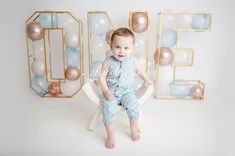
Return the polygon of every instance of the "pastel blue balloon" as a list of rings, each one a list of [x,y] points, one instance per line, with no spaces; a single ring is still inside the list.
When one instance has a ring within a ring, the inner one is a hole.
[[[39,16],[39,21],[42,26],[42,27],[47,28],[58,28],[58,16],[57,14],[45,13],[41,13]]]
[[[177,35],[176,31],[175,31],[171,29],[164,29],[161,34],[161,39],[160,43],[162,47],[171,47],[175,45],[176,43]]]
[[[96,60],[92,62],[91,67],[91,77],[96,80],[98,80],[100,75],[100,71],[102,66],[103,61],[101,60]]]
[[[171,83],[170,84],[170,92],[171,96],[172,96],[176,98],[184,98],[191,94],[191,88],[188,84],[188,82],[182,79],[178,79],[176,80]]]
[[[199,15],[195,15],[193,16],[191,25],[192,29],[207,29],[209,27],[210,23],[210,16],[207,14],[203,14]]]
[[[66,55],[67,67],[78,67],[80,64],[80,50],[77,48],[68,48],[66,51]]]
[[[43,76],[36,76],[32,78],[32,87],[41,95],[45,95],[43,94],[47,93],[48,89],[48,84],[46,80]]]
[[[91,16],[90,27],[92,35],[101,36],[107,35],[106,34],[107,32],[112,29],[112,25],[111,25],[109,20],[107,16],[105,15],[107,14],[94,14],[92,15]]]

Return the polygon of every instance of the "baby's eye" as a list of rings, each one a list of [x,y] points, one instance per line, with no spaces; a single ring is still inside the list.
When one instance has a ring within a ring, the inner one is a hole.
[[[124,47],[125,50],[128,50],[130,48],[128,47]]]
[[[114,47],[118,49],[122,47],[119,46]]]

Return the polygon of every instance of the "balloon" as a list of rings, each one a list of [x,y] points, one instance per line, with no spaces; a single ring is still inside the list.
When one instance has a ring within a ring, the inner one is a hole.
[[[41,13],[39,16],[39,21],[42,26],[42,27],[47,28],[58,28],[58,16],[57,14],[49,13]]]
[[[60,84],[60,82],[53,82],[49,85],[48,89],[49,93],[54,96],[56,96],[60,94],[62,94]]]
[[[68,33],[66,32],[77,33],[75,34],[79,33],[79,29],[78,24],[74,19],[73,17],[66,13],[62,13],[64,14],[58,14],[58,27],[60,28],[64,28],[65,32]]]
[[[39,22],[34,21],[30,23],[27,25],[27,36],[33,41],[37,40],[41,40],[43,37],[43,28]]]
[[[92,53],[100,54],[104,54],[107,50],[108,48],[107,44],[106,44],[104,39],[100,37],[93,37],[92,40],[92,44],[91,49],[92,47],[91,51],[92,49]]]
[[[145,43],[145,39],[144,41],[143,37],[141,37],[137,35],[136,36],[135,40],[134,51],[137,53],[143,53],[141,54],[145,53],[145,48],[146,50]]]
[[[71,48],[77,48],[79,45],[79,36],[75,33],[70,32],[66,32],[64,37],[64,41],[66,45],[67,46]]]
[[[90,27],[92,35],[100,36],[104,36],[111,28],[112,30],[112,27],[108,18],[106,14],[103,14],[100,13],[96,14],[92,14],[91,16],[90,23],[91,21],[90,26]]]
[[[34,58],[44,59],[44,44],[43,40],[38,40],[33,42],[34,50]]]
[[[167,29],[172,28],[177,28],[178,21],[176,20],[178,19],[176,15],[172,14],[167,14],[162,17],[164,17],[162,22],[163,28],[169,28]]]
[[[70,80],[66,81],[66,83],[62,83],[61,86],[61,90],[64,96],[65,95],[70,96],[74,94],[79,88],[79,86],[77,82],[75,81],[68,81]]]
[[[67,66],[70,67],[76,67],[80,65],[80,53],[79,49],[75,48],[70,48],[66,50],[66,54]]]
[[[97,61],[93,61],[91,65],[91,77],[96,80],[99,79],[100,72],[102,65],[103,61],[99,60],[95,60]]]
[[[178,23],[180,28],[182,29],[186,29],[191,28],[192,19],[192,15],[190,14],[183,14],[185,15],[181,15],[179,18],[179,22]]]
[[[174,62],[177,64],[188,64],[192,63],[192,53],[190,53],[187,51],[179,51],[181,52],[177,52],[175,55],[174,61],[175,60]]]
[[[41,59],[37,59],[33,61],[31,65],[31,69],[33,73],[37,76],[43,76],[45,73],[45,68],[44,61]]]
[[[137,60],[139,65],[145,70],[146,64],[146,58],[145,54],[138,54],[140,53],[136,54],[135,56]]]
[[[68,68],[66,69],[66,73],[65,74],[67,79],[72,81],[77,80],[80,76],[80,70],[78,68],[74,67],[70,68]]]
[[[166,66],[172,63],[174,59],[174,55],[173,51],[169,48],[165,47],[161,47],[160,50],[160,56],[159,60],[160,58],[160,63],[158,63],[162,66]],[[154,57],[156,64],[158,61],[158,49],[156,49],[156,52],[154,53]]]
[[[189,95],[191,94],[191,87],[189,86],[187,81],[181,79],[177,79],[179,80],[176,80],[171,83],[170,84],[170,95],[176,98],[184,98]]]
[[[177,36],[176,31],[175,31],[171,29],[164,29],[161,34],[161,39],[160,43],[162,47],[171,47],[175,45],[176,43]]]
[[[35,88],[39,88],[40,93],[38,94],[42,94],[41,95],[46,93],[48,89],[48,84],[46,80],[43,76],[36,76],[32,78],[33,89],[35,86]]]
[[[148,17],[147,13],[139,12],[137,12],[133,14],[132,17],[132,30],[137,33],[141,33],[145,31],[146,31],[146,30],[148,27]]]
[[[203,93],[203,89],[198,85],[194,85],[191,90],[191,96],[195,99],[200,99],[202,97]]]
[[[195,15],[193,16],[191,25],[192,29],[207,29],[209,27],[210,23],[210,16],[206,14],[202,14],[198,15]]]
[[[106,43],[110,45],[111,45],[111,37],[114,30],[110,30],[106,33],[105,40],[106,38]]]

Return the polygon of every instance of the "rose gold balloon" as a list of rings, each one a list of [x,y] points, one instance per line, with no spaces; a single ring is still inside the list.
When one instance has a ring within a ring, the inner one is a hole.
[[[32,41],[39,40],[43,38],[43,28],[39,22],[35,21],[32,22],[27,25],[27,35]]]
[[[161,47],[160,50],[160,62],[159,64],[163,66],[166,66],[172,63],[174,59],[174,55],[173,51],[169,48],[165,47]],[[158,62],[158,48],[154,54],[154,58],[156,63]]]
[[[48,89],[49,93],[54,96],[56,96],[60,94],[62,94],[61,91],[61,86],[59,82],[53,82],[49,85]]]
[[[78,68],[74,67],[70,68],[68,68],[66,69],[66,73],[65,74],[67,79],[72,81],[77,80],[80,76],[80,70]]]
[[[106,40],[106,43],[110,45],[111,45],[111,37],[114,30],[111,30],[106,33],[106,38],[105,36]]]
[[[148,17],[146,13],[141,12],[137,12],[137,13],[132,14],[132,30],[137,33],[141,33],[145,31],[148,27]]]
[[[191,96],[195,99],[200,99],[202,97],[203,93],[203,89],[198,85],[194,85],[192,88],[191,92]]]

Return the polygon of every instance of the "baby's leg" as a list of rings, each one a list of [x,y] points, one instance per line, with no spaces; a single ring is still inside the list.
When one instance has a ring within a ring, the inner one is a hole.
[[[106,126],[105,126],[107,134],[107,138],[105,144],[106,148],[114,148],[115,147],[115,143],[114,134],[113,125],[108,125]]]
[[[130,123],[131,137],[132,140],[135,141],[139,140],[140,139],[140,135],[138,129],[138,120],[132,120],[131,118]]]
[[[114,148],[115,146],[114,131],[113,126],[112,124],[116,116],[116,109],[118,102],[117,98],[114,98],[114,99],[110,101],[104,97],[102,98],[101,98],[100,102],[102,106],[103,123],[104,123],[106,130],[107,134],[107,138],[105,144],[106,147],[109,148]]]
[[[124,95],[121,101],[122,105],[128,110],[126,110],[129,118],[130,120],[131,139],[134,141],[136,141],[140,139],[140,135],[138,129],[138,125],[139,111],[139,107],[138,100],[134,93],[132,94],[128,94]]]

